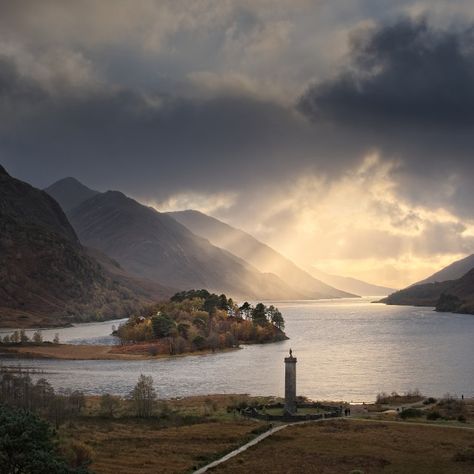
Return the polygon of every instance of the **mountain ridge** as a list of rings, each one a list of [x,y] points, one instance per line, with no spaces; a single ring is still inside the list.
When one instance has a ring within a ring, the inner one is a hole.
[[[474,258],[472,254],[447,266],[425,279],[406,288],[391,294],[380,301],[387,304],[396,305],[434,306],[437,311],[474,314],[474,268],[469,268]],[[440,280],[449,276],[455,276],[461,274],[459,278]]]
[[[266,244],[259,241],[251,235],[213,217],[196,210],[186,210],[167,213],[183,224],[196,234],[206,238],[214,244],[227,250],[264,271],[268,271],[277,275],[289,284],[300,289],[315,299],[326,298],[357,297],[357,295],[335,288],[317,279]]]
[[[76,230],[81,241],[89,247],[96,248],[115,259],[130,273],[180,289],[201,288],[230,294],[234,297],[249,299],[255,298],[266,299],[292,299],[305,296],[286,285],[274,275],[262,273],[228,252],[212,245],[207,240],[197,236],[168,215],[161,213],[134,200],[119,191],[108,191],[94,196],[68,212],[71,222]]]
[[[74,230],[60,206],[49,194],[10,176],[3,167],[0,171],[0,325],[5,327],[48,326],[59,326],[75,321],[110,319],[127,316],[133,311],[143,306],[144,300],[136,295],[120,282],[120,277],[114,278],[93,258],[81,244]]]
[[[428,283],[441,282],[449,280],[454,280],[460,278],[474,268],[474,253],[459,260],[455,261],[428,277],[414,284],[414,285],[418,285]]]
[[[63,210],[66,213],[76,207],[82,202],[100,193],[99,192],[89,188],[81,183],[80,181],[73,177],[66,177],[54,183],[45,189],[44,191],[54,198],[58,202],[60,203]]]

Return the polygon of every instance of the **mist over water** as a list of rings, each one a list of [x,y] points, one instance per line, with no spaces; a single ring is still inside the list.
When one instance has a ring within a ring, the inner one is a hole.
[[[283,359],[291,347],[297,359],[297,393],[315,399],[342,399],[355,402],[372,401],[378,392],[405,391],[416,388],[428,395],[441,396],[448,392],[453,394],[474,396],[474,316],[435,312],[430,308],[420,308],[372,304],[368,298],[344,300],[283,302],[275,303],[283,313],[286,323],[286,332],[290,340],[272,344],[245,346],[240,350],[199,356],[177,357],[165,360],[125,361],[76,361],[3,359],[3,365],[19,365],[45,371],[43,375],[56,387],[79,389],[91,395],[106,392],[123,395],[129,393],[140,373],[153,376],[159,396],[164,398],[211,393],[248,393],[254,395],[283,395],[284,374]],[[113,322],[82,325],[62,330],[61,341],[103,341],[110,333]]]

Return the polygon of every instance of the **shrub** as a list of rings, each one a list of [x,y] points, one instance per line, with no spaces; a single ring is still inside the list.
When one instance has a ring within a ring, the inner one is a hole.
[[[100,412],[102,416],[113,418],[118,410],[119,408],[120,402],[119,398],[106,393],[101,396],[100,401]]]
[[[431,420],[432,421],[437,420],[443,417],[441,415],[438,411],[434,411],[427,414],[427,420]]]
[[[430,397],[428,398],[422,402],[424,403],[422,404],[426,405],[433,404],[437,402],[437,399],[432,397]]]
[[[422,417],[423,415],[423,411],[419,409],[413,408],[409,408],[400,412],[399,416],[403,419],[414,418]]]
[[[206,346],[206,340],[203,336],[199,335],[198,335],[193,339],[193,343],[197,350],[201,350],[205,348]]]
[[[74,467],[79,468],[85,466],[90,465],[92,461],[93,451],[89,446],[84,443],[80,441],[75,440],[71,440],[67,445],[62,448],[65,457],[70,465]]]
[[[453,460],[459,462],[465,462],[474,463],[474,448],[467,448],[462,451],[458,452],[454,455]]]

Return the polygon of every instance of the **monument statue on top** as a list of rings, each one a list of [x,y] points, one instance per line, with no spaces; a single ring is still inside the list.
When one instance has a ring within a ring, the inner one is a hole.
[[[297,410],[296,391],[296,365],[297,359],[293,355],[291,347],[289,351],[289,357],[284,358],[285,366],[285,402],[284,409],[285,413],[292,415],[296,414]]]

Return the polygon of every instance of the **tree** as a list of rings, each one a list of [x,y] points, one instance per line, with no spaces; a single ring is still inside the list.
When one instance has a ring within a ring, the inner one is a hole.
[[[268,316],[268,320],[269,319],[271,323],[279,329],[283,330],[285,325],[283,316],[282,316],[281,312],[277,308],[272,305],[267,309]]]
[[[55,335],[53,341],[54,344],[59,344],[60,340],[59,337],[59,333],[55,333]]]
[[[119,398],[107,393],[101,396],[100,401],[100,413],[104,416],[111,418],[113,418],[117,412],[120,406],[120,402]]]
[[[206,340],[202,335],[198,335],[196,336],[195,336],[192,342],[197,350],[201,350],[205,348],[206,346]]]
[[[229,307],[229,301],[224,293],[218,296],[218,308],[225,311],[228,311]]]
[[[251,314],[253,323],[256,324],[263,326],[267,323],[267,319],[266,308],[264,304],[262,303],[258,303],[253,309]]]
[[[184,338],[186,339],[188,338],[189,328],[190,327],[188,323],[179,323],[177,326],[178,333]]]
[[[170,336],[172,331],[176,325],[174,321],[164,314],[154,316],[151,320],[153,334],[155,338],[161,338]]]
[[[213,352],[219,347],[219,337],[215,332],[211,332],[208,337],[206,343],[207,341],[207,345],[211,348]]]
[[[156,393],[153,386],[153,380],[151,376],[146,376],[143,374],[141,374],[136,385],[135,386],[130,395],[135,407],[135,412],[138,417],[149,417],[152,415],[153,411],[154,402],[156,398]]]
[[[21,343],[25,343],[29,341],[29,339],[25,331],[25,330],[21,329],[19,334],[20,342]]]
[[[42,335],[40,330],[34,332],[33,337],[32,339],[35,344],[41,344],[43,341]]]
[[[56,437],[51,425],[30,412],[11,408],[0,404],[0,474],[85,474],[89,472],[85,465],[75,469],[70,468],[56,450]]]
[[[252,308],[250,304],[246,301],[239,309],[243,315],[244,313],[245,319],[250,319],[251,310]]]

